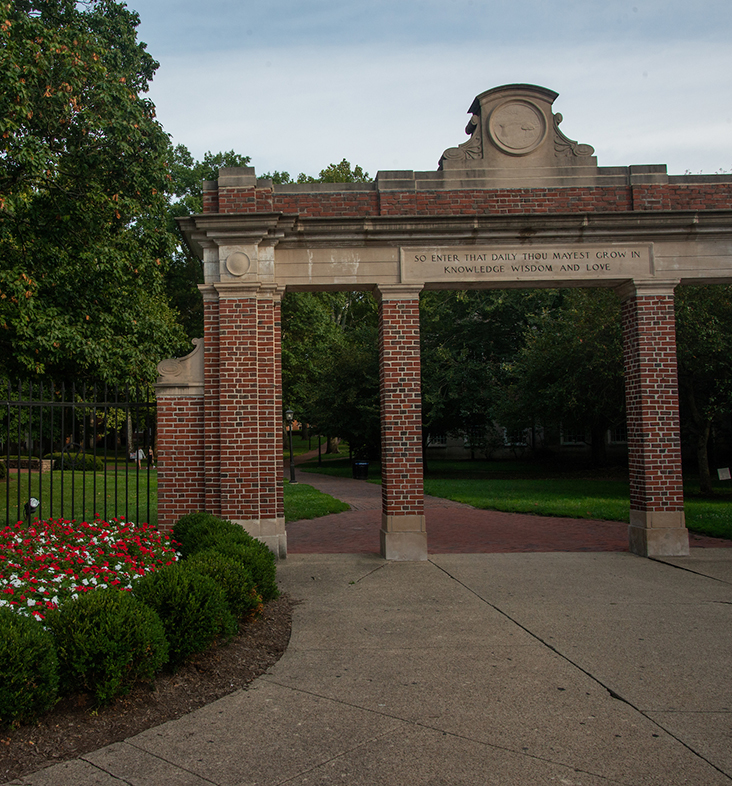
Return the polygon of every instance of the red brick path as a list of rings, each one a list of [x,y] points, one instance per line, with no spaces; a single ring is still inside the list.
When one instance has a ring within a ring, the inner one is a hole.
[[[425,509],[429,553],[473,553],[615,551],[628,551],[628,523],[551,517],[481,510],[447,500],[425,496]],[[353,510],[316,519],[287,523],[288,552],[293,554],[312,553],[380,553],[379,531],[381,524],[381,495],[379,486],[365,482],[299,472],[299,480],[352,505]],[[732,541],[707,537],[690,533],[691,548],[732,547]]]

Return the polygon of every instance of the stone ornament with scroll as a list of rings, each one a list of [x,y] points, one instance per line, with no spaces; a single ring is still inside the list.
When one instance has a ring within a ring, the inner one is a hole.
[[[439,169],[447,176],[459,177],[464,180],[483,178],[494,181],[497,186],[545,185],[549,186],[574,185],[578,178],[588,185],[592,185],[597,177],[597,163],[592,146],[571,140],[559,128],[562,118],[561,114],[552,112],[552,104],[559,94],[546,88],[532,85],[516,84],[491,89],[476,97],[469,110],[471,118],[466,129],[471,138],[461,145],[445,150],[439,162]]]

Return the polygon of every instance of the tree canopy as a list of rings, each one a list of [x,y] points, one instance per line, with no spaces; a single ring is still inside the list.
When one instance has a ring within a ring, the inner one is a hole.
[[[318,177],[314,177],[301,172],[294,180],[287,171],[275,171],[262,175],[263,178],[270,179],[276,184],[305,183],[314,183],[318,182],[329,183],[352,183],[356,182],[365,183],[374,180],[358,164],[352,168],[350,163],[344,157],[339,164],[331,163],[321,171]]]
[[[171,202],[167,215],[167,229],[175,238],[180,238],[175,219],[184,216],[203,213],[203,180],[217,180],[219,169],[223,167],[241,167],[249,164],[251,158],[232,151],[220,153],[207,152],[201,161],[195,160],[185,145],[177,145],[172,152],[170,160],[171,186]],[[169,264],[165,272],[165,290],[172,306],[177,312],[184,331],[189,340],[203,336],[203,303],[198,287],[203,281],[203,270],[201,261],[179,240],[173,248]]]
[[[156,119],[153,104],[143,96],[158,65],[136,38],[137,15],[115,0],[16,0],[0,4],[0,356],[2,373],[89,376],[108,381],[135,382],[154,379],[157,360],[185,350],[184,337],[165,295],[162,275],[176,241],[165,225],[171,176],[168,167],[169,139]]]

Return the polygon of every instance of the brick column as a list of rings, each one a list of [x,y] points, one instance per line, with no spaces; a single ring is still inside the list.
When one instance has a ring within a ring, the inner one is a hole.
[[[632,283],[621,287],[625,373],[630,485],[630,517],[629,538],[631,551],[642,556],[662,556],[685,555],[689,553],[688,534],[684,518],[679,424],[674,302],[673,289],[675,283]]]
[[[163,360],[158,365],[159,378],[155,387],[157,402],[158,502],[158,528],[171,529],[178,519],[187,512],[205,509],[204,456],[204,400],[203,343],[201,339],[195,339],[196,348],[184,358]]]
[[[273,552],[281,557],[285,557],[287,552],[283,497],[281,429],[282,420],[281,363],[281,327],[280,306],[282,288],[272,285],[262,285],[257,295],[257,354],[258,430],[259,458],[258,462],[259,522],[258,531],[252,533],[268,545]]]
[[[410,285],[382,285],[376,291],[379,307],[382,490],[381,554],[388,560],[427,560],[427,537],[424,513],[422,451],[419,309],[419,293],[422,287]]]
[[[204,314],[204,379],[205,383],[204,404],[205,409],[204,422],[205,484],[205,504],[202,509],[219,516],[221,511],[220,460],[219,385],[219,303],[218,294],[212,285],[202,285],[198,287],[202,291]]]
[[[249,531],[258,529],[259,524],[259,474],[258,469],[259,449],[258,411],[257,304],[258,284],[218,283],[213,284],[219,295],[219,400],[221,516],[236,522]]]

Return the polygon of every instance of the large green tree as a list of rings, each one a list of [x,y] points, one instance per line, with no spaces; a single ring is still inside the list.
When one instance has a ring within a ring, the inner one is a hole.
[[[507,364],[513,360],[523,345],[527,325],[534,322],[534,314],[556,300],[556,292],[544,290],[519,291],[515,290],[426,291],[421,298],[422,377],[423,421],[426,445],[431,437],[437,434],[466,435],[473,450],[489,453],[496,437],[500,436],[494,428],[497,423],[509,427],[517,426],[519,430],[532,423],[530,415],[521,411],[516,419],[505,405],[507,390]]]
[[[565,426],[586,427],[590,430],[592,455],[595,463],[600,465],[606,462],[605,434],[608,429],[624,423],[624,377],[622,353],[622,336],[619,299],[612,290],[596,289],[573,289],[560,292],[555,302],[537,314],[525,331],[523,345],[509,364],[513,380],[505,400],[507,417],[535,419],[545,425],[562,422]]]
[[[16,0],[0,3],[0,373],[95,377],[106,381],[135,382],[154,379],[157,360],[184,350],[184,338],[164,291],[163,272],[176,240],[165,226],[171,177],[167,164],[170,150],[169,139],[156,119],[153,104],[143,96],[158,65],[136,38],[137,15],[115,0]]]
[[[683,286],[676,289],[676,318],[680,400],[683,429],[690,438],[695,453],[702,494],[709,494],[713,492],[709,459],[709,444],[713,426],[732,413],[732,286]]]
[[[356,454],[365,457],[378,455],[380,439],[377,305],[370,293],[356,292],[324,292],[320,293],[288,293],[282,300],[282,367],[284,404],[295,412],[298,418],[312,425],[322,434],[346,439]]]
[[[251,158],[231,151],[217,153],[207,152],[201,161],[195,160],[185,145],[179,145],[172,151],[170,168],[172,197],[168,212],[167,228],[169,232],[180,238],[175,221],[178,217],[203,213],[203,181],[217,180],[219,169],[225,167],[242,167],[249,164]],[[203,303],[198,287],[203,281],[203,268],[201,262],[183,242],[177,242],[172,252],[170,262],[165,271],[165,289],[171,304],[178,314],[180,321],[189,340],[203,335]]]

